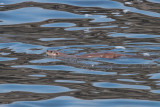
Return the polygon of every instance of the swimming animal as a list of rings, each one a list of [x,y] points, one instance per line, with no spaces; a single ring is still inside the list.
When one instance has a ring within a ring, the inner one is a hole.
[[[131,55],[121,54],[113,52],[109,52],[99,53],[92,53],[81,55],[70,55],[62,53],[58,51],[52,50],[54,51],[50,50],[47,50],[46,53],[47,55],[55,57],[58,56],[70,58],[96,58],[94,57],[101,58],[117,58],[122,56],[127,57],[141,57],[137,55]]]

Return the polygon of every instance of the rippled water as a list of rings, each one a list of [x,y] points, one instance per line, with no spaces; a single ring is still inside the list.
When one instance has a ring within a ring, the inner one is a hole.
[[[160,103],[160,53],[160,0],[31,0],[1,0],[0,3],[0,103],[2,107],[107,107],[159,107]],[[99,58],[78,59],[72,58],[50,57],[45,54],[45,50],[57,50],[70,55],[81,55],[87,53],[91,53],[111,51],[113,52],[132,55],[141,55],[145,57],[133,58],[122,57],[113,59]]]

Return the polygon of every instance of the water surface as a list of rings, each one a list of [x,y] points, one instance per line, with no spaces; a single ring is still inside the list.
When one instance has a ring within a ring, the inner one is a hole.
[[[0,81],[0,106],[5,107],[54,107],[52,106],[61,107],[99,107],[106,107],[106,105],[110,107],[159,107],[160,86],[160,60],[159,56],[160,50],[160,20],[160,4],[159,0],[99,0],[44,0],[1,0],[0,3]],[[122,57],[113,59],[99,58],[78,59],[74,58],[50,57],[45,54],[45,50],[57,50],[64,53],[72,55],[82,55],[88,53],[93,53],[110,51],[123,54],[132,55],[140,55],[144,57],[134,58]]]

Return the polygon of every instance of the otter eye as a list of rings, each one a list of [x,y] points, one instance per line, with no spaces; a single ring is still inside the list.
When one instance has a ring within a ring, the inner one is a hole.
[[[56,52],[56,55],[60,54]]]

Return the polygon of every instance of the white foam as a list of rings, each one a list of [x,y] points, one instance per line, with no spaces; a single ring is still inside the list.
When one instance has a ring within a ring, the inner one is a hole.
[[[93,16],[89,14],[85,14],[85,17]]]
[[[150,56],[150,54],[148,53],[141,53],[145,56]]]
[[[123,46],[117,46],[114,48],[119,49],[127,49]]]
[[[125,4],[132,4],[132,2],[125,2]]]
[[[129,11],[130,10],[125,10],[127,9],[123,10],[124,13],[128,13]]]

